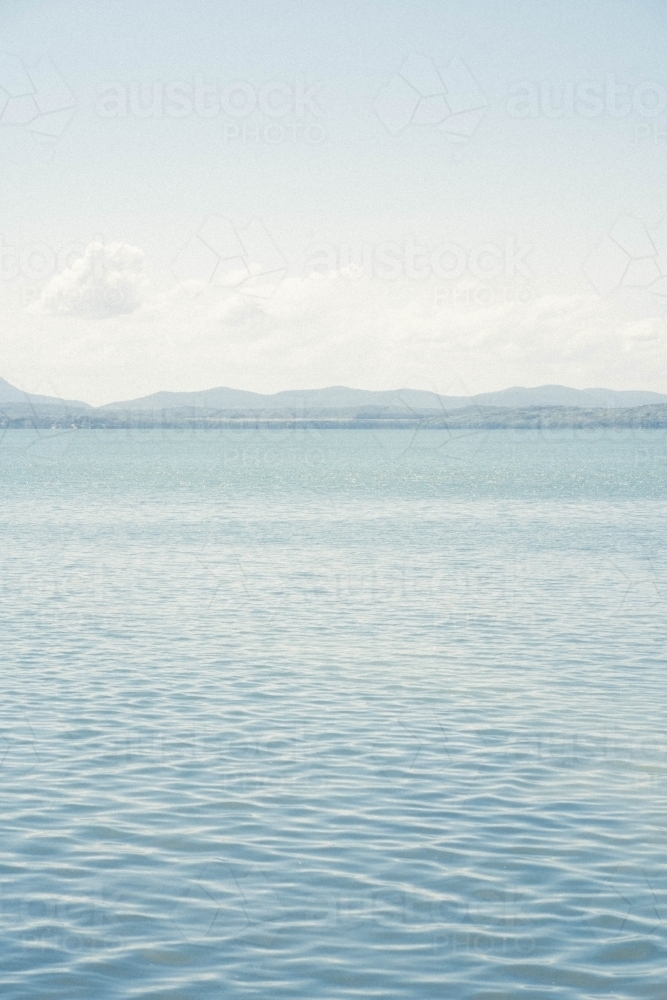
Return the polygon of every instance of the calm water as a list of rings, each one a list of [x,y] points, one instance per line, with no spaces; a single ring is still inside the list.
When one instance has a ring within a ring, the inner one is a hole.
[[[667,681],[667,439],[664,433],[404,432],[14,432],[0,442],[1,679],[0,722],[0,996],[13,998],[480,998],[667,997]]]

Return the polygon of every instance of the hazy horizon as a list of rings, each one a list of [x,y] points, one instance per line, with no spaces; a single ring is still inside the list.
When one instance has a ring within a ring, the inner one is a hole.
[[[608,405],[615,396],[620,404],[624,398],[631,397],[638,398],[635,402],[628,401],[626,406],[645,405],[651,402],[667,402],[667,395],[639,389],[618,390],[602,386],[578,388],[555,383],[536,386],[509,386],[494,392],[466,395],[447,395],[416,387],[399,386],[375,390],[357,386],[332,385],[299,389],[287,389],[272,393],[257,393],[243,388],[228,386],[212,386],[199,390],[163,390],[130,399],[115,399],[95,404],[83,399],[67,399],[43,393],[34,394],[14,385],[0,376],[0,404],[28,399],[33,402],[37,400],[48,400],[99,408],[119,407],[141,403],[160,397],[195,397],[201,400],[214,393],[225,393],[270,399],[280,396],[291,396],[302,397],[307,394],[315,397],[334,392],[387,397],[392,396],[407,397],[432,396],[438,400],[464,401],[498,397],[498,404],[502,404],[502,398],[513,393],[526,394],[526,401],[507,405],[560,405],[552,399],[561,396],[569,401],[563,405],[595,405],[593,397],[598,396],[598,405]],[[591,394],[588,403],[583,398],[585,394]],[[540,393],[545,402],[540,402]],[[581,397],[579,404],[576,397]],[[186,400],[180,399],[182,405]]]

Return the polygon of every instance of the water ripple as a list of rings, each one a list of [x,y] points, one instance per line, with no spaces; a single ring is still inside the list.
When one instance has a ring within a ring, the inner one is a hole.
[[[477,437],[331,431],[272,436],[267,432],[85,432],[37,438],[28,431],[7,433],[0,449],[2,505],[0,768],[3,835],[0,845],[0,980],[3,998],[395,997],[528,998],[664,998],[667,961],[667,882],[664,855],[667,762],[664,615],[667,590],[667,445],[659,431],[592,439],[570,433],[495,432]]]

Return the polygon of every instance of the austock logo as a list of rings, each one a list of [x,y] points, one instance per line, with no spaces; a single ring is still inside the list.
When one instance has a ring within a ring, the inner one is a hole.
[[[262,141],[273,144],[289,141],[316,144],[326,139],[325,111],[321,103],[322,83],[308,83],[302,75],[289,82],[272,80],[257,86],[246,81],[235,81],[224,86],[208,82],[202,74],[192,81],[155,81],[145,84],[135,81],[129,83],[109,82],[100,87],[95,100],[95,113],[103,119],[159,119],[164,118],[181,119],[191,117],[220,120],[222,137],[225,142],[236,141],[243,143]]]
[[[207,217],[196,232],[177,254],[173,262],[173,272],[178,281],[184,283],[193,282],[197,285],[219,289],[236,290],[250,296],[266,298],[273,294],[287,272],[287,262],[263,222],[255,217],[244,226],[237,227],[226,217],[212,213]]]
[[[555,119],[579,117],[587,119],[596,119],[604,116],[616,119],[625,119],[632,115],[646,119],[656,118],[667,110],[667,89],[663,84],[653,81],[641,81],[634,86],[618,82],[614,74],[608,74],[605,80],[570,81],[558,83],[546,80],[536,82],[524,81],[513,84],[510,88],[507,104],[507,113],[514,118],[543,118]]]
[[[27,67],[18,57],[5,53],[0,53],[0,125],[22,127],[32,134],[38,142],[47,148],[51,148],[66,129],[76,110],[76,100],[49,56],[45,54],[34,67]]]
[[[374,105],[376,113],[389,132],[395,137],[409,126],[431,126],[437,128],[450,143],[464,143],[473,135],[488,106],[488,101],[476,82],[471,72],[458,56],[440,71],[430,58],[412,52],[404,62],[398,71],[379,92]]]
[[[446,241],[433,245],[423,244],[413,235],[408,235],[399,240],[373,244],[369,242],[349,244],[321,243],[308,247],[305,254],[304,273],[328,274],[341,270],[348,270],[357,276],[392,281],[402,278],[418,281],[430,278],[457,281],[465,275],[482,282],[499,280],[527,282],[535,278],[527,259],[533,249],[531,244],[522,244],[512,233],[500,243],[487,242],[469,246]]]
[[[622,289],[634,289],[644,291],[663,307],[667,307],[667,215],[654,230],[649,230],[641,220],[628,214],[619,216],[607,234],[590,253],[584,264],[584,272],[597,293],[605,298]]]

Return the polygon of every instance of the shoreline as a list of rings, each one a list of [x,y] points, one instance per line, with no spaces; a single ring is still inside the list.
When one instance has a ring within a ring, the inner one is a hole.
[[[55,406],[7,406],[0,408],[0,429],[111,429],[230,429],[403,430],[584,429],[604,428],[615,429],[667,429],[667,405],[654,404],[629,408],[537,407],[467,407],[450,411],[432,411],[423,413],[343,411],[302,413],[279,412],[272,415],[243,412],[196,410],[190,408],[156,411],[71,410]]]

